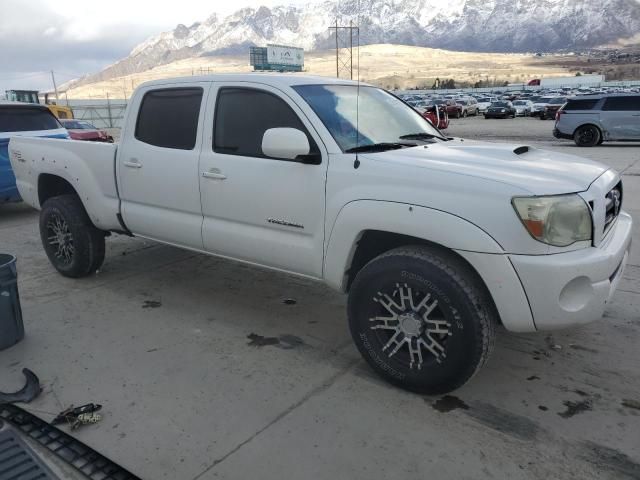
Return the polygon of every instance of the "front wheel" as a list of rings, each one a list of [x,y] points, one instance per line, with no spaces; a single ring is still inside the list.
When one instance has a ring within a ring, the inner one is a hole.
[[[351,334],[362,356],[377,373],[388,381],[402,388],[419,393],[436,394],[450,392],[467,382],[487,360],[493,345],[497,315],[491,299],[475,273],[460,259],[451,253],[414,246],[395,249],[381,255],[370,262],[357,274],[349,294],[348,311]]]
[[[105,234],[93,225],[77,195],[62,195],[48,199],[42,206],[39,223],[41,240],[45,251],[51,263],[62,275],[74,278],[86,276],[94,272],[102,265],[105,255]]]

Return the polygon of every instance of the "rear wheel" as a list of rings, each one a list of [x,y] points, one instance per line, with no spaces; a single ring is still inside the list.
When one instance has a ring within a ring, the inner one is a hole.
[[[463,112],[462,116],[466,118],[467,116],[467,112],[466,110],[464,111]]]
[[[105,233],[94,226],[87,214],[78,196],[74,195],[63,195],[48,199],[43,205],[40,215],[40,234],[44,249],[51,263],[62,275],[75,278],[86,276],[94,272],[102,265],[105,255]]]
[[[586,147],[590,147],[595,146],[601,143],[602,136],[600,130],[596,126],[592,125],[585,125],[580,127],[575,131],[574,136],[574,141],[577,146]]]
[[[398,248],[383,254],[368,263],[357,275],[349,294],[348,311],[351,334],[362,356],[375,371],[388,381],[404,389],[422,393],[437,394],[451,391],[466,383],[486,361],[492,348],[497,317],[493,303],[481,282],[463,261],[449,253],[417,246]]]

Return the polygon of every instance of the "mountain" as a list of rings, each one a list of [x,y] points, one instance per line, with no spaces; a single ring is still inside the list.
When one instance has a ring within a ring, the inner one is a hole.
[[[80,83],[88,83],[142,71],[177,60],[205,55],[248,54],[248,46],[271,43],[300,46],[308,51],[335,48],[335,39],[329,29],[338,18],[339,25],[359,24],[361,44],[388,43],[478,52],[522,52],[566,50],[589,48],[640,33],[640,0],[446,0],[342,0],[337,8],[335,0],[297,6],[243,8],[224,18],[214,14],[205,20],[189,26],[179,25],[173,30],[152,37],[134,48],[129,56],[98,73],[84,78]]]

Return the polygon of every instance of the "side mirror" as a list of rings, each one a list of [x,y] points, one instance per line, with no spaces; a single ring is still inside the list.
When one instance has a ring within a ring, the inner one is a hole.
[[[310,151],[310,147],[308,139],[305,133],[295,128],[272,128],[265,131],[262,142],[262,151],[264,155],[270,157],[293,160],[297,160],[299,156],[302,157],[309,155]]]

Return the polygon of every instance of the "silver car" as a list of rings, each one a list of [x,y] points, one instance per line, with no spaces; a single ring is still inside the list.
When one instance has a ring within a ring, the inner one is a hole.
[[[606,95],[590,95],[570,98],[564,106],[557,113],[553,134],[557,138],[573,139],[578,146],[593,146],[598,145],[605,141],[640,141],[640,94],[610,94]]]
[[[519,99],[512,102],[514,107],[515,107],[517,116],[528,116],[531,114],[533,107],[533,103],[529,100],[523,99]]]

